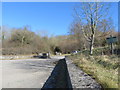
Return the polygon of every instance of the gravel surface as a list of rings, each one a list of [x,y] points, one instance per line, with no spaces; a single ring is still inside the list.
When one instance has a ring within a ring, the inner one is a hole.
[[[72,87],[75,88],[95,88],[95,90],[100,90],[101,87],[100,84],[97,83],[97,82],[84,72],[78,67],[73,64],[72,60],[71,60],[67,58],[66,57],[66,61],[68,68],[69,74],[71,79]]]

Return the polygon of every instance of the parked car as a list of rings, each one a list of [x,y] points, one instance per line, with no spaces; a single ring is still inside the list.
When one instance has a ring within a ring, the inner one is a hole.
[[[47,53],[42,53],[42,56],[40,57],[45,58],[50,58],[50,53],[49,52]]]
[[[73,51],[72,54],[77,54],[79,52],[77,51]]]
[[[47,53],[43,53],[42,56],[42,58],[48,58],[48,54]]]

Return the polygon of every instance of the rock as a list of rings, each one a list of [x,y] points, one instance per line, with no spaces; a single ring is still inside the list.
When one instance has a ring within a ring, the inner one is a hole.
[[[73,88],[91,88],[91,89],[92,90],[92,88],[98,89],[96,90],[101,90],[101,87],[99,83],[98,83],[92,78],[80,69],[79,67],[75,66],[76,65],[72,63],[72,60],[71,60],[67,58],[66,57],[66,61],[68,68],[69,73],[71,80],[71,81]]]

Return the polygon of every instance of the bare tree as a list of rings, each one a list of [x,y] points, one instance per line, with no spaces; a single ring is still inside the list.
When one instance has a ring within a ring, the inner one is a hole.
[[[115,28],[113,22],[111,18],[106,19],[100,20],[102,21],[98,23],[98,34],[97,32],[98,37],[104,37],[111,34],[111,32],[115,30]],[[99,33],[100,32],[102,33]]]
[[[80,8],[80,9],[75,8],[74,11],[75,9],[75,13],[80,21],[80,22],[84,23],[83,24],[81,28],[81,32],[82,31],[84,36],[89,43],[90,47],[90,53],[92,56],[93,52],[93,46],[94,48],[93,44],[94,46],[95,35],[97,28],[98,21],[99,23],[107,14],[108,7],[106,7],[101,3],[96,2],[94,3],[90,3],[86,2],[88,3],[83,3],[81,7]]]
[[[73,40],[77,40],[78,46],[79,44],[79,49],[82,49],[80,50],[85,49],[86,49],[86,41],[83,34],[82,35],[82,31],[80,30],[82,26],[79,22],[75,21],[77,22],[73,22],[70,26],[69,32],[70,36],[70,39]],[[76,44],[76,46],[77,46],[77,45]]]

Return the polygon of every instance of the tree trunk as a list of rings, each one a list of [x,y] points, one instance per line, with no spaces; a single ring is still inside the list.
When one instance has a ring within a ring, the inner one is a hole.
[[[22,47],[24,43],[24,38],[25,38],[23,35],[22,40]]]
[[[2,34],[2,40],[6,39],[5,38],[4,34],[3,36]]]
[[[90,55],[94,54],[93,53],[93,49],[94,39],[94,35],[95,34],[91,35],[90,48]]]

